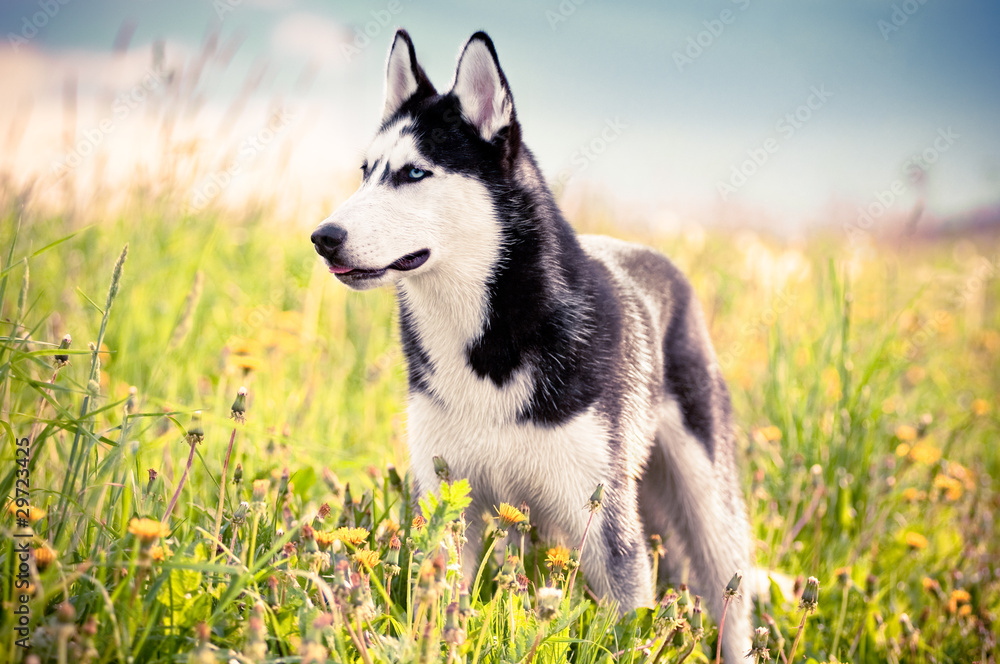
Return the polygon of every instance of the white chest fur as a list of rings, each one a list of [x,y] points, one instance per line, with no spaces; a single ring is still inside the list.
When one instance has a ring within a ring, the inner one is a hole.
[[[587,410],[561,426],[543,427],[529,423],[485,421],[473,411],[453,412],[424,394],[413,394],[410,399],[408,425],[412,469],[423,488],[433,487],[436,483],[432,458],[439,455],[446,460],[455,476],[468,478],[478,505],[472,507],[489,510],[504,501],[518,506],[523,500],[532,508],[532,521],[539,525],[548,525],[546,536],[557,538],[576,538],[581,534],[586,502],[596,485],[606,481],[608,473],[608,430],[602,417],[593,410]]]

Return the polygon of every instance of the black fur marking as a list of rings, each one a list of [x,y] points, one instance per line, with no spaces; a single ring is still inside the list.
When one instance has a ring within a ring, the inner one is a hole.
[[[409,389],[414,392],[429,393],[429,388],[426,381],[426,377],[429,373],[433,373],[433,364],[426,352],[421,345],[416,332],[416,325],[412,317],[412,313],[402,297],[398,297],[399,305],[399,315],[401,342],[404,354],[407,359]]]
[[[567,422],[603,397],[625,392],[614,380],[616,363],[621,360],[621,310],[605,267],[585,254],[570,226],[560,213],[547,187],[524,185],[514,168],[526,166],[541,180],[531,154],[520,143],[520,130],[515,118],[488,143],[463,116],[458,98],[454,95],[421,95],[418,91],[383,126],[405,118],[412,121],[402,132],[413,136],[418,148],[439,170],[475,178],[487,185],[501,228],[502,254],[489,286],[488,316],[481,336],[465,349],[469,367],[479,376],[504,387],[519,369],[530,366],[535,390],[520,419],[551,426]],[[430,362],[419,346],[408,315],[401,306],[404,349],[411,364],[411,384],[426,391],[423,376]]]
[[[684,279],[675,280],[676,287],[673,291],[673,304],[670,321],[663,345],[665,372],[665,388],[677,399],[685,425],[704,446],[710,459],[714,460],[715,450],[715,414],[713,410],[717,396],[714,387],[717,380],[710,374],[708,357],[700,342],[692,302],[692,289]]]
[[[537,424],[556,425],[568,421],[609,392],[614,371],[612,359],[620,354],[620,310],[604,267],[586,255],[567,224],[558,213],[536,200],[530,192],[512,188],[503,195],[496,195],[493,202],[499,218],[505,220],[502,243],[505,251],[489,285],[489,313],[482,336],[467,348],[468,365],[481,377],[488,377],[499,386],[504,385],[518,369],[528,363],[534,371],[534,393],[520,418]],[[556,292],[555,283],[565,284]]]

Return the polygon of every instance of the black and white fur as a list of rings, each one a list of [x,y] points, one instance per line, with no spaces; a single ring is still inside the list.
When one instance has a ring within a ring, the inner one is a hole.
[[[604,237],[576,235],[561,214],[521,134],[509,87],[489,36],[478,32],[464,45],[450,90],[439,95],[417,62],[410,36],[400,29],[389,52],[383,121],[365,156],[361,188],[312,233],[312,242],[340,281],[357,290],[393,283],[398,293],[402,342],[409,369],[408,430],[412,472],[421,491],[437,486],[432,457],[443,456],[455,476],[468,478],[473,490],[469,539],[474,547],[484,526],[478,516],[502,502],[530,505],[532,521],[546,540],[578,544],[588,519],[587,500],[597,484],[605,483],[604,502],[594,521],[582,563],[588,584],[599,595],[612,597],[625,610],[654,602],[647,534],[660,533],[669,544],[668,574],[685,575],[717,619],[721,615],[723,590],[735,570],[749,568],[749,532],[738,480],[730,403],[699,306],[688,282],[667,258],[647,248]],[[751,643],[748,601],[729,606],[723,644],[727,661],[742,660]],[[463,557],[474,563],[475,550]]]

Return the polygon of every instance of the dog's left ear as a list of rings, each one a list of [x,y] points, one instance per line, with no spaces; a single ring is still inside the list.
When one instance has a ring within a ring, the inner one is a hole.
[[[452,91],[459,101],[464,118],[478,129],[480,136],[487,141],[492,141],[501,130],[516,123],[512,96],[506,79],[500,66],[492,40],[485,32],[477,32],[467,42],[459,59]]]

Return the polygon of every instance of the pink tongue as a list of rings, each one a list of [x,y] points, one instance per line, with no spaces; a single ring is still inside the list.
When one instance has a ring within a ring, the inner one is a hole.
[[[337,266],[329,266],[329,272],[336,274],[341,274],[349,272],[353,269],[349,267]]]

